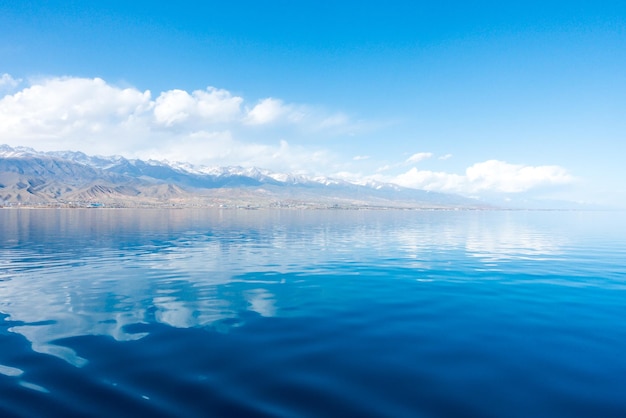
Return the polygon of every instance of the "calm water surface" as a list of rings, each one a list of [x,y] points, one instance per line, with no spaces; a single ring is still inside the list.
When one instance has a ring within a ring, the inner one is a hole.
[[[183,210],[0,210],[0,416],[201,416],[578,417],[626,417],[626,221],[624,213],[539,212],[286,211]]]

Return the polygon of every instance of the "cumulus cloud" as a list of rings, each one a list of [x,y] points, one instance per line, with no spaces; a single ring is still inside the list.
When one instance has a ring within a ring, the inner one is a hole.
[[[240,108],[243,101],[242,97],[232,96],[229,91],[209,87],[205,90],[199,90],[193,91],[190,95],[187,91],[177,89],[164,92],[159,95],[154,104],[154,116],[157,123],[166,126],[171,126],[192,121],[207,124],[232,121],[239,117],[241,110]]]
[[[474,164],[466,169],[464,175],[444,172],[437,172],[426,170],[419,170],[415,167],[406,172],[390,180],[402,186],[427,190],[468,194],[486,192],[517,193],[525,192],[536,188],[550,186],[559,186],[572,183],[575,179],[563,167],[551,165],[533,166],[509,163],[497,160],[490,160]]]
[[[420,153],[416,153],[409,157],[406,161],[406,163],[417,163],[426,159],[432,158],[433,154],[429,152],[418,152]]]
[[[214,87],[189,92],[178,89],[161,92],[155,95],[148,90],[142,91],[133,87],[123,88],[110,84],[100,78],[54,77],[29,82],[17,92],[0,94],[0,143],[29,146],[42,150],[79,150],[92,154],[120,154],[128,157],[175,158],[186,161],[210,164],[230,164],[256,161],[260,164],[294,159],[294,163],[313,164],[313,157],[325,151],[279,142],[287,128],[307,132],[320,129],[321,122],[327,121],[328,129],[336,129],[337,125],[349,124],[348,119],[317,110],[313,111],[305,105],[289,104],[275,98],[265,98],[249,108],[244,98]],[[20,81],[5,73],[0,78],[0,87],[18,88]]]
[[[447,160],[451,158],[452,156],[452,154],[449,154],[449,153],[439,157],[438,159],[441,160]]]
[[[85,144],[91,138],[99,138],[102,134],[111,135],[133,123],[152,108],[149,91],[142,92],[132,88],[122,89],[108,85],[102,79],[64,78],[53,78],[26,88],[12,95],[6,95],[0,101],[0,140],[8,142],[17,140],[34,145],[54,144],[56,146]]]
[[[573,179],[564,168],[552,165],[548,166],[528,166],[516,164],[509,164],[505,162],[496,160],[491,160],[484,162],[475,164],[466,169],[466,177],[475,190],[494,190],[509,193],[514,193],[523,192],[535,187],[554,185],[561,185],[570,183]]]
[[[245,119],[245,123],[252,125],[260,125],[273,123],[281,120],[289,122],[297,122],[303,119],[305,114],[302,110],[298,110],[294,105],[285,105],[282,100],[271,98],[266,98],[249,110]]]

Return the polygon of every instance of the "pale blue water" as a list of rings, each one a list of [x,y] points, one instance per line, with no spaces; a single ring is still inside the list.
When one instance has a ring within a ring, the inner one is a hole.
[[[626,222],[624,213],[596,212],[230,211],[191,210],[0,210],[0,416],[180,416],[595,417],[626,416]]]

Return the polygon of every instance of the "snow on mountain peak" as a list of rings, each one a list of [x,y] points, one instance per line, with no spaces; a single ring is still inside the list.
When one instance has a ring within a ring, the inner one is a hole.
[[[345,180],[323,176],[309,176],[302,174],[278,172],[256,167],[228,166],[205,166],[197,165],[187,162],[172,162],[165,160],[145,160],[127,159],[119,155],[111,156],[90,156],[78,151],[62,151],[42,152],[26,147],[19,146],[13,147],[6,145],[0,145],[0,158],[19,158],[32,156],[60,158],[84,165],[106,170],[122,165],[136,166],[142,163],[149,166],[158,167],[166,167],[184,174],[199,176],[227,177],[236,176],[250,178],[260,182],[274,182],[289,185],[299,185],[348,186],[363,186],[379,190],[384,189],[399,190],[403,188],[396,185],[367,180],[356,181],[352,180]]]

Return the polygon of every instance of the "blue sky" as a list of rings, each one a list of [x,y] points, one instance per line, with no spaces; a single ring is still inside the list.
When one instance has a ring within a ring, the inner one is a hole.
[[[180,2],[0,1],[0,143],[29,146],[42,150],[74,149],[89,153],[187,161],[210,165],[246,165],[361,180],[391,181],[407,186],[497,199],[550,198],[626,206],[626,165],[622,162],[626,153],[626,3],[605,1],[446,2],[373,1],[359,2],[304,1]]]

